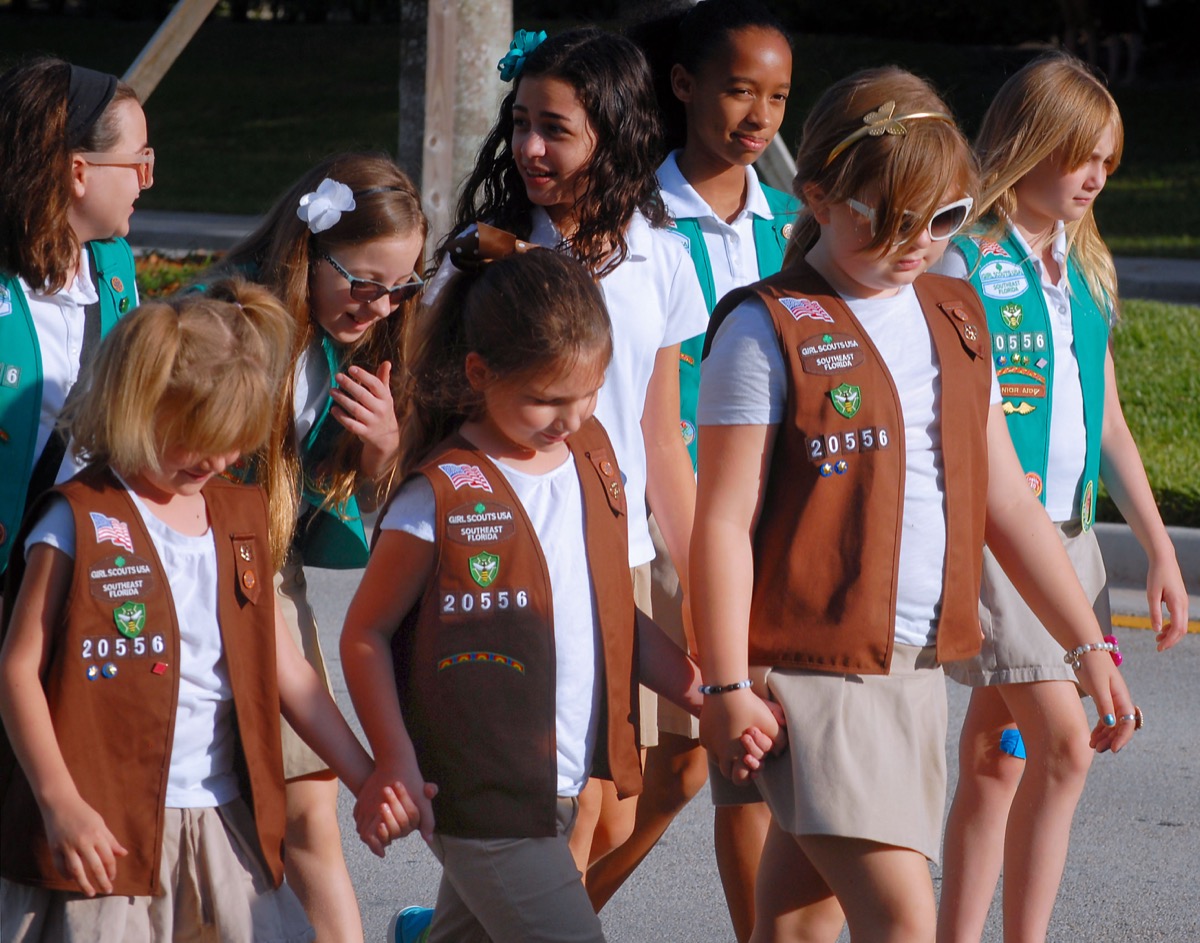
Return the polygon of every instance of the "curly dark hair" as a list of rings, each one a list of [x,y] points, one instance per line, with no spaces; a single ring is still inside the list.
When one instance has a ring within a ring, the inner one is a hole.
[[[621,263],[628,253],[624,232],[635,211],[640,210],[654,227],[666,227],[669,217],[657,189],[656,170],[663,154],[658,113],[647,63],[638,47],[623,37],[588,26],[548,38],[528,56],[512,90],[501,103],[498,118],[479,151],[475,167],[464,185],[451,235],[438,249],[438,259],[443,258],[448,240],[476,221],[485,221],[527,239],[532,229],[532,205],[512,153],[513,107],[520,82],[533,77],[552,77],[568,83],[575,91],[596,136],[596,145],[586,170],[588,185],[575,206],[576,229],[571,239],[570,251],[598,279]]]

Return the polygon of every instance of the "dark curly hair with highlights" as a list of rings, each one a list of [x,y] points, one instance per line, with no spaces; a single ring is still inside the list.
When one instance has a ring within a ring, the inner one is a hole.
[[[528,239],[532,228],[532,205],[512,153],[513,106],[520,83],[530,78],[556,78],[573,87],[586,113],[597,142],[586,171],[589,184],[574,208],[577,227],[571,239],[570,251],[597,279],[621,264],[628,252],[624,232],[635,211],[640,210],[655,228],[666,227],[669,217],[657,190],[656,169],[664,154],[656,102],[647,63],[637,46],[624,37],[589,26],[548,38],[527,57],[519,77],[501,103],[497,120],[480,149],[475,168],[463,186],[451,238],[476,221],[484,221]],[[439,261],[444,255],[447,239],[438,250]]]

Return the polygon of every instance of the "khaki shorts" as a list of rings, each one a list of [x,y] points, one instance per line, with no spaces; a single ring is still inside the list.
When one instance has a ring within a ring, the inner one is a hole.
[[[639,745],[643,748],[658,746],[658,695],[647,687],[639,685]],[[630,569],[635,605],[646,615],[653,616],[651,584],[651,563],[646,563]]]
[[[980,621],[984,637],[981,653],[973,658],[944,665],[947,677],[972,687],[1054,680],[1076,681],[1074,670],[1063,661],[1064,649],[1049,633],[1020,596],[991,553],[985,547],[981,590]],[[1083,531],[1078,520],[1055,524],[1056,529],[1104,634],[1112,630],[1105,566],[1094,530]]]
[[[688,648],[682,613],[683,595],[678,574],[654,518],[649,516],[649,528],[656,552],[655,559],[650,563],[652,616],[661,629],[682,650],[687,652]],[[657,732],[675,735],[694,740],[699,740],[699,720],[664,697],[657,696]]]
[[[889,675],[847,675],[803,670],[773,669],[766,680],[772,696],[785,709],[790,745],[781,756],[768,759],[757,781],[777,824],[793,835],[829,835],[861,839],[914,850],[936,862],[940,851],[946,784],[947,699],[943,671],[937,663],[933,645],[924,648],[896,644]]]
[[[319,632],[314,613],[306,598],[306,580],[301,562],[290,557],[273,580],[281,611],[292,638],[316,672],[328,692],[331,688],[319,639]],[[283,766],[285,782],[320,773],[332,775],[324,761],[305,743],[287,721],[281,717]]]
[[[296,896],[285,883],[276,888],[259,854],[256,831],[249,807],[240,797],[216,809],[166,809],[160,874],[163,896],[98,896],[90,899],[80,893],[47,890],[0,879],[0,938],[7,943],[164,943],[178,938],[204,943],[251,941],[255,943],[300,943],[316,937]]]

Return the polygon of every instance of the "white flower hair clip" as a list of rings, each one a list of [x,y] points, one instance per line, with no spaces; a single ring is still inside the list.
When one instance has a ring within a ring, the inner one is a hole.
[[[330,178],[324,178],[315,191],[304,194],[300,199],[296,212],[299,219],[307,223],[309,229],[314,235],[334,227],[340,219],[343,213],[351,211],[356,208],[353,192],[348,186]]]

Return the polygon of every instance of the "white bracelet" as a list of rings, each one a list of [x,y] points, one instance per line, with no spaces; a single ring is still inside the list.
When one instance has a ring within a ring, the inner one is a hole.
[[[1082,656],[1092,651],[1105,651],[1111,653],[1119,653],[1120,649],[1116,643],[1104,641],[1103,642],[1083,644],[1065,653],[1063,657],[1064,663],[1070,664],[1075,672],[1079,671]]]

